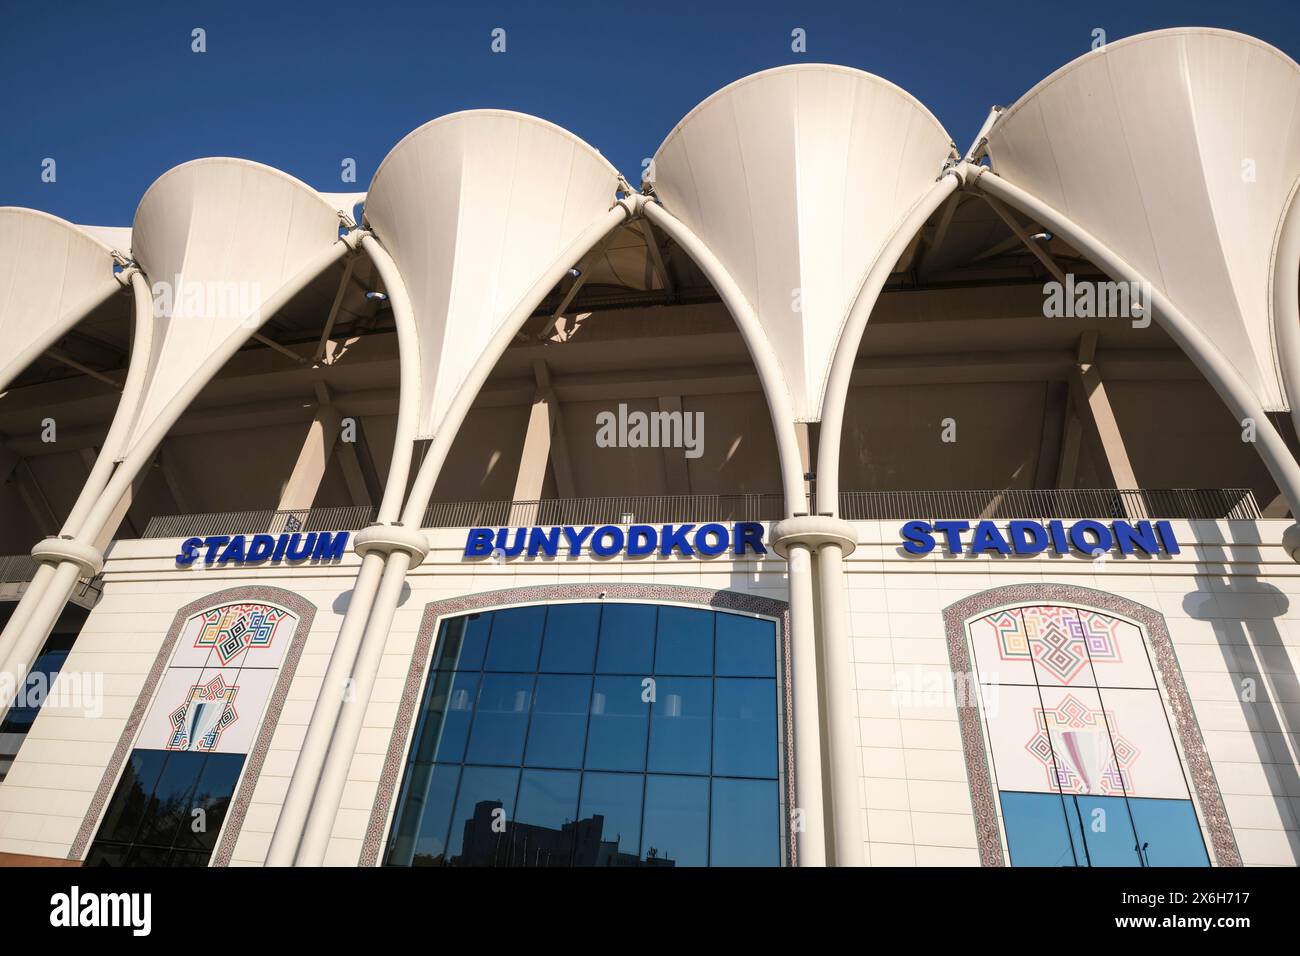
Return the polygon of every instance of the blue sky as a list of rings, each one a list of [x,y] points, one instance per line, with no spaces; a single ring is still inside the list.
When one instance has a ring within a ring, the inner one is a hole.
[[[287,0],[103,4],[5,1],[0,32],[0,74],[6,94],[6,126],[0,147],[0,204],[30,205],[85,224],[128,224],[139,196],[158,175],[180,162],[206,155],[238,155],[280,167],[322,190],[363,189],[380,161],[402,135],[433,117],[464,108],[495,107],[527,111],[567,127],[601,150],[631,181],[675,122],[708,94],[744,74],[790,62],[835,62],[869,70],[906,88],[926,104],[964,149],[993,103],[1008,104],[1050,71],[1088,50],[1096,27],[1111,39],[1177,24],[1219,26],[1253,34],[1300,59],[1300,5],[1293,0],[1056,3],[991,0],[985,3],[729,0],[525,3],[351,2]],[[340,182],[341,161],[356,159],[357,185]],[[41,182],[41,163],[47,156],[57,161],[57,182]],[[191,29],[206,29],[207,53],[191,52]],[[791,52],[791,30],[806,30],[807,54]],[[506,53],[491,52],[491,31],[506,29]]]

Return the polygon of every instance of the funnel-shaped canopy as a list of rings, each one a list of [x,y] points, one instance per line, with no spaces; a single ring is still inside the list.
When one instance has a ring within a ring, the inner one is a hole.
[[[1289,195],[1300,172],[1300,68],[1278,50],[1244,35],[1209,29],[1179,29],[1146,34],[1113,43],[1072,62],[1040,83],[1000,117],[988,136],[993,171],[1067,215],[1115,251],[1160,289],[1214,342],[1270,411],[1286,408],[1270,321],[1272,253]]]
[[[596,150],[563,129],[524,114],[485,110],[450,114],[418,128],[395,146],[376,172],[366,198],[366,219],[398,267],[408,291],[420,337],[420,437],[432,437],[459,387],[511,312],[550,267],[614,203],[619,174]]]
[[[113,272],[114,262],[109,247],[71,223],[48,214],[20,207],[0,207],[0,344],[0,392],[44,351],[65,335],[76,321],[120,287]]]
[[[904,216],[934,182],[952,151],[950,136],[917,100],[888,82],[862,71],[827,65],[781,67],[737,81],[708,98],[681,121],[656,153],[653,165],[654,188],[665,208],[694,231],[712,250],[748,298],[777,353],[798,420],[819,420],[828,370],[847,315],[865,274]]]
[[[154,289],[155,333],[151,360],[140,411],[129,445],[133,443],[221,343],[242,327],[250,336],[268,316],[260,315],[260,309],[284,283],[339,239],[338,212],[308,185],[270,167],[240,159],[212,158],[185,163],[163,174],[148,190],[138,206],[133,227],[133,253]]]

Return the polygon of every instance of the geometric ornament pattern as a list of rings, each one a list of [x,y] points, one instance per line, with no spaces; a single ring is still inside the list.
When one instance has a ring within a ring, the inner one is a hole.
[[[1057,606],[1036,606],[997,612],[986,618],[994,629],[998,654],[1005,661],[1026,661],[1031,659],[1063,685],[1068,685],[1087,670],[1089,662],[1120,662],[1120,621],[1107,615]]]
[[[239,718],[233,704],[239,689],[234,685],[227,686],[220,673],[206,684],[192,686],[184,703],[169,715],[172,733],[164,749],[209,752],[216,748],[222,733]]]
[[[250,604],[234,604],[202,612],[202,624],[195,641],[195,647],[215,648],[220,664],[224,666],[250,647],[269,647],[280,624],[290,616],[289,612],[268,605]]]
[[[1049,790],[1077,794],[1122,794],[1133,791],[1132,769],[1140,754],[1139,749],[1120,733],[1113,712],[1094,709],[1068,692],[1055,708],[1034,708],[1036,730],[1025,747],[1045,768]]]

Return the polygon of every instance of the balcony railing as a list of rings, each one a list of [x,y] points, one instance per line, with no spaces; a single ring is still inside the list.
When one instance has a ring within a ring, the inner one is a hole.
[[[373,520],[374,508],[363,506],[331,507],[281,511],[265,510],[159,516],[151,517],[142,538],[167,538],[218,535],[355,530],[363,528]]]
[[[1033,519],[1040,520],[1078,518],[1105,519],[1207,519],[1254,520],[1262,517],[1251,489],[1046,489],[1042,490],[991,490],[850,492],[840,494],[840,515],[847,520],[908,520]]]
[[[29,553],[19,555],[0,555],[0,584],[23,584],[31,581],[34,577],[39,564]],[[102,590],[102,574],[92,578],[82,577],[75,584],[74,595],[84,597],[92,593],[97,597]]]
[[[1262,516],[1250,489],[1047,489],[1039,490],[886,491],[841,493],[839,514],[847,520],[875,520],[1078,519],[1205,519],[1256,520]],[[425,512],[423,528],[498,527],[696,522],[773,521],[783,517],[783,497],[776,493],[753,494],[603,497],[517,501],[434,502]],[[152,517],[142,537],[159,538],[308,531],[360,530],[373,520],[374,510],[366,505],[284,511],[269,510]],[[7,560],[32,562],[26,555]]]
[[[650,523],[757,521],[779,520],[782,516],[783,498],[779,493],[759,494],[605,497],[484,502],[442,502],[431,504],[424,515],[423,528],[488,526],[497,527]]]

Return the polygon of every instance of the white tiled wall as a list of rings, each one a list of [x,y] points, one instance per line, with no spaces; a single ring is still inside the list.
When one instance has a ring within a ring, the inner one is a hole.
[[[1016,583],[1066,583],[1110,591],[1164,613],[1245,863],[1294,865],[1300,857],[1300,801],[1296,757],[1300,747],[1300,570],[1279,547],[1286,521],[1174,523],[1184,553],[1158,560],[1040,557],[1020,559],[909,557],[898,546],[898,523],[860,523],[858,549],[846,562],[849,620],[860,744],[863,823],[868,861],[877,865],[976,865],[979,859],[956,712],[946,701],[900,706],[894,692],[899,677],[949,687],[942,610],[957,600],[992,587]],[[119,542],[110,554],[103,599],[90,616],[66,667],[68,671],[102,670],[106,695],[102,715],[92,720],[77,712],[43,710],[0,792],[0,851],[65,857],[177,608],[206,594],[243,584],[276,585],[298,593],[318,607],[314,624],[232,859],[236,865],[262,862],[357,570],[355,555],[330,568],[184,571],[174,567],[175,540]],[[423,609],[430,601],[524,585],[631,581],[727,589],[787,600],[784,561],[669,560],[462,562],[464,531],[434,532],[434,548],[425,564],[408,576],[409,592],[396,613],[326,861],[351,865],[358,859]],[[1257,682],[1257,702],[1242,703],[1238,688],[1245,677]]]
[[[942,610],[957,600],[993,587],[1031,583],[1062,583],[1108,591],[1163,612],[1244,862],[1249,866],[1300,863],[1300,797],[1296,760],[1300,745],[1300,569],[1279,546],[1286,521],[1247,522],[1173,522],[1183,554],[1157,559],[1037,556],[1032,558],[949,557],[938,551],[917,559],[899,548],[899,523],[859,523],[859,549],[845,562],[863,771],[863,811],[869,861],[878,865],[979,864],[955,707],[896,704],[895,680],[949,679]],[[1241,680],[1255,679],[1259,689],[1254,703],[1241,700]]]

